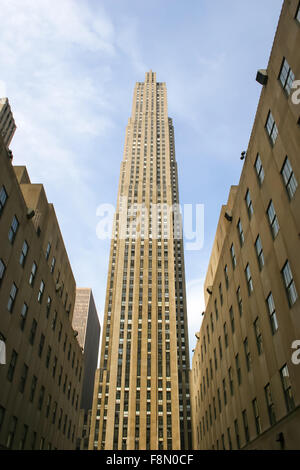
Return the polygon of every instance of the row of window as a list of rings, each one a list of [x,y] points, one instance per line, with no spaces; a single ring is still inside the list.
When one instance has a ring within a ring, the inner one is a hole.
[[[205,412],[197,427],[197,433],[198,445],[213,425],[213,421],[217,421],[217,406],[215,396],[212,403]],[[287,413],[291,412],[295,407],[288,368],[286,364],[279,370]],[[276,423],[276,411],[272,396],[270,382],[264,388],[265,402],[267,409],[269,420],[269,425],[272,426]],[[251,402],[254,422],[255,425],[256,435],[259,435],[262,431],[258,402],[255,397]],[[247,410],[246,409],[242,411],[242,418],[245,436],[245,443],[247,444],[250,440],[250,435],[247,414]],[[238,422],[237,418],[234,423],[236,438],[236,448],[241,448],[240,434],[238,430]],[[218,389],[217,399],[219,412],[221,414],[222,407],[222,403],[220,390]],[[227,395],[225,382],[223,379],[223,385],[224,407],[227,403]],[[228,449],[232,450],[232,444],[230,434],[230,427],[227,428],[228,442]],[[230,391],[233,396],[232,379],[230,372],[229,371]],[[225,444],[224,433],[221,437],[222,447],[225,451]],[[219,449],[219,443],[217,440],[217,449]]]
[[[45,450],[45,437],[41,437],[39,443],[37,443],[37,432],[33,431],[31,433],[30,443],[29,440],[29,427],[26,423],[22,425],[20,439],[18,444],[15,444],[15,438],[18,427],[18,417],[12,416],[9,421],[9,424],[5,444],[8,449],[16,449],[21,450],[25,449],[37,450],[35,449]],[[63,409],[60,408],[58,419],[58,429],[61,430],[64,435],[74,443],[76,428],[75,424],[72,425],[71,419],[68,420],[67,414],[63,415]],[[6,409],[0,405],[0,432],[3,425],[6,413]],[[51,418],[54,424],[56,420],[57,411],[57,403],[55,401]],[[51,415],[50,414],[51,398],[49,394],[47,404],[47,416]],[[51,450],[53,445],[49,442],[46,450]]]

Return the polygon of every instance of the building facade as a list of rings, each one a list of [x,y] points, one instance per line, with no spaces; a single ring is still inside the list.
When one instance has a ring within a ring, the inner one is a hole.
[[[55,213],[53,205],[48,202],[42,185],[31,183],[25,167],[13,166],[6,144],[0,136],[0,331],[0,335],[5,344],[6,358],[0,366],[0,446],[9,449],[75,449],[80,408],[83,370],[83,356],[72,326],[72,321],[75,298],[75,282]]]
[[[300,227],[300,161],[299,94],[292,84],[300,75],[299,45],[300,41],[300,6],[298,0],[285,0],[267,69],[259,72],[256,78],[263,87],[251,136],[239,184],[231,188],[227,204],[222,208],[205,283],[205,298],[206,306],[192,362],[192,396],[194,449],[300,449],[300,368],[295,341],[300,340],[300,268],[299,259]]]
[[[93,398],[95,373],[98,363],[100,334],[101,328],[91,288],[76,288],[76,298],[72,323],[74,329],[78,334],[77,338],[80,346],[83,352],[84,368],[82,390],[80,422],[80,429],[81,437],[79,435],[77,447],[82,450],[88,449],[88,442],[90,430],[90,420]]]
[[[89,449],[186,449],[192,447],[189,380],[189,362],[183,248],[180,225],[171,208],[179,202],[173,126],[167,110],[167,93],[165,83],[156,83],[156,74],[151,71],[146,74],[145,82],[139,82],[135,85],[132,113],[127,126],[123,159],[121,167],[117,206],[110,255],[101,351],[100,368],[96,374]]]
[[[16,130],[16,126],[12,111],[9,103],[8,98],[0,98],[0,133],[5,144],[7,148],[8,148]]]

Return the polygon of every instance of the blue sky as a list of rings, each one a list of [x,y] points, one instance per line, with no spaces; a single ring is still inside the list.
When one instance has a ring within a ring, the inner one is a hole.
[[[131,111],[133,89],[136,81],[143,81],[145,72],[151,69],[157,73],[157,80],[167,82],[169,111],[174,123],[178,166],[181,204],[205,204],[205,238],[203,250],[185,252],[190,342],[190,350],[195,345],[194,333],[199,329],[203,307],[203,285],[221,206],[227,199],[230,186],[238,183],[242,165],[239,154],[247,148],[261,88],[255,81],[256,71],[267,65],[283,0],[156,0],[148,1],[122,0],[1,0],[1,15],[0,52],[0,96],[8,96],[14,113],[18,128],[11,147],[14,153],[14,164],[27,166],[32,183],[44,183],[49,202],[54,204],[78,287],[92,287],[100,319],[103,315],[110,241],[100,241],[96,235],[97,218],[96,209],[102,203],[116,204],[119,171],[122,158],[126,123]]]

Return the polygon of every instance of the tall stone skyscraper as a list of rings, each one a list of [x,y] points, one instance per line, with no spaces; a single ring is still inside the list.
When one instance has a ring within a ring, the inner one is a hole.
[[[165,83],[156,83],[156,74],[150,71],[143,82],[136,83],[134,93],[132,113],[127,126],[123,160],[121,164],[119,188],[110,255],[101,352],[100,368],[96,375],[89,449],[187,449],[192,447],[191,430],[189,376],[189,357],[183,248],[180,219],[177,208],[179,201],[173,125],[167,110],[167,92]]]

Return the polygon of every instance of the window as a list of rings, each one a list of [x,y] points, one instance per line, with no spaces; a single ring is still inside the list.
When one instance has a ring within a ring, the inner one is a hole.
[[[257,154],[257,157],[255,163],[255,168],[258,180],[260,185],[263,183],[264,179],[264,170],[262,165],[261,158],[259,154]]]
[[[44,401],[45,387],[43,386],[41,386],[38,402],[38,409],[40,410],[42,409],[43,401]]]
[[[22,394],[24,391],[27,379],[28,373],[28,367],[24,362],[22,372],[20,380],[19,390]]]
[[[236,258],[234,247],[234,246],[232,243],[230,250],[232,263],[233,269],[235,269],[237,263]]]
[[[263,343],[262,336],[259,324],[259,319],[258,316],[254,323],[254,329],[256,340],[256,342],[259,356],[263,351]]]
[[[238,383],[240,385],[242,380],[241,373],[239,358],[239,354],[238,353],[235,357],[236,368]]]
[[[29,341],[32,346],[34,343],[37,327],[37,321],[34,319],[33,319],[31,328],[30,332]]]
[[[283,88],[288,96],[291,94],[291,90],[293,83],[295,79],[295,76],[288,63],[286,59],[284,57],[283,60],[279,76],[278,78]]]
[[[261,239],[259,234],[256,240],[255,245],[255,246],[258,262],[260,270],[262,270],[262,269],[264,265],[264,258],[262,244]]]
[[[249,338],[245,338],[244,343],[244,347],[246,362],[248,372],[250,371],[251,367],[251,357],[249,348],[248,339]]]
[[[277,320],[276,313],[275,305],[272,293],[271,292],[267,298],[267,304],[270,317],[270,320],[272,332],[274,335],[275,333],[278,329],[278,324]]]
[[[55,266],[56,262],[56,261],[55,257],[53,257],[51,262],[51,266],[50,270],[52,274],[54,271]]]
[[[287,156],[286,158],[282,168],[281,173],[287,192],[290,199],[292,199],[297,189],[298,184],[294,174],[293,171],[292,167],[288,158]]]
[[[229,312],[230,320],[231,328],[233,334],[235,331],[235,325],[234,314],[233,309],[231,306]]]
[[[40,286],[38,294],[38,299],[37,299],[39,303],[42,303],[42,300],[45,287],[45,284],[42,279]]]
[[[17,352],[14,349],[12,352],[10,363],[8,367],[7,375],[7,379],[11,382],[12,382],[15,370],[17,360],[18,356]]]
[[[275,121],[271,112],[270,110],[269,112],[265,127],[268,135],[270,139],[271,144],[274,146],[278,135],[278,130]]]
[[[243,229],[242,225],[241,220],[239,220],[237,226],[239,237],[241,248],[243,245],[245,240],[244,235]]]
[[[0,216],[1,216],[5,205],[8,197],[6,190],[4,186],[2,186],[0,192]]]
[[[242,317],[243,310],[243,306],[241,294],[240,286],[239,286],[236,293],[238,306],[239,310],[240,317],[241,315]]]
[[[24,329],[27,316],[28,311],[28,307],[26,303],[24,303],[21,310],[21,321],[20,326],[22,331]]]
[[[228,345],[228,333],[226,321],[223,326],[224,332],[224,338],[225,346],[227,349]]]
[[[32,267],[32,268],[29,280],[29,284],[32,286],[34,285],[34,281],[36,276],[37,269],[37,265],[34,261]]]
[[[30,402],[33,402],[35,394],[37,383],[37,377],[35,376],[33,376],[31,384],[30,395]]]
[[[257,435],[259,435],[261,432],[261,426],[259,412],[258,405],[256,397],[252,402],[253,411],[256,428]]]
[[[0,259],[0,285],[1,287],[2,280],[3,280],[6,268],[6,266],[2,259]]]
[[[296,15],[295,17],[296,19],[300,24],[300,2],[297,10]]]
[[[280,371],[280,373],[283,389],[286,404],[287,412],[288,412],[292,411],[295,407],[295,405],[291,387],[291,385],[289,373],[287,365],[284,365]]]
[[[293,278],[292,272],[288,261],[287,261],[284,266],[282,270],[282,273],[287,294],[288,300],[290,307],[292,307],[296,301],[298,297],[298,296]]]
[[[239,431],[238,422],[236,419],[234,422],[235,431],[237,447],[239,450],[241,446],[240,439]]]
[[[253,284],[251,274],[250,267],[248,263],[245,270],[245,272],[246,278],[248,290],[250,296],[253,291]]]
[[[224,271],[225,281],[226,287],[228,290],[229,284],[228,268],[228,267],[229,266],[225,265]]]
[[[45,257],[47,261],[49,258],[50,253],[51,249],[51,243],[49,242],[46,249],[46,252]]]
[[[219,286],[219,290],[220,302],[222,306],[223,304],[223,294],[222,289],[222,285],[220,282]]]
[[[9,449],[11,449],[13,445],[15,434],[16,433],[17,421],[18,421],[16,417],[14,415],[11,419],[9,429],[6,443],[6,447]]]
[[[249,428],[248,424],[247,413],[245,409],[242,413],[244,427],[245,437],[246,443],[248,443],[250,438],[249,433]]]
[[[271,426],[275,424],[276,422],[275,408],[274,405],[271,392],[270,384],[267,384],[265,387],[265,393],[266,401],[268,412],[270,424]]]
[[[9,298],[7,306],[8,311],[12,314],[13,308],[18,291],[18,289],[15,283],[13,283],[11,289]]]
[[[250,190],[248,188],[245,198],[249,219],[251,219],[252,216],[254,211],[253,212],[253,207],[251,198],[250,194]]]
[[[279,226],[279,225],[277,217],[272,200],[271,200],[267,210],[267,213],[273,237],[275,239],[278,233],[280,227]]]
[[[16,216],[14,216],[12,221],[10,229],[8,235],[9,240],[11,244],[13,244],[18,230],[19,224],[18,220]]]
[[[231,396],[235,395],[234,394],[234,388],[233,379],[232,368],[230,367],[228,371],[228,373],[229,383]]]
[[[29,248],[28,245],[26,241],[24,241],[20,257],[19,262],[22,267],[24,267]]]

